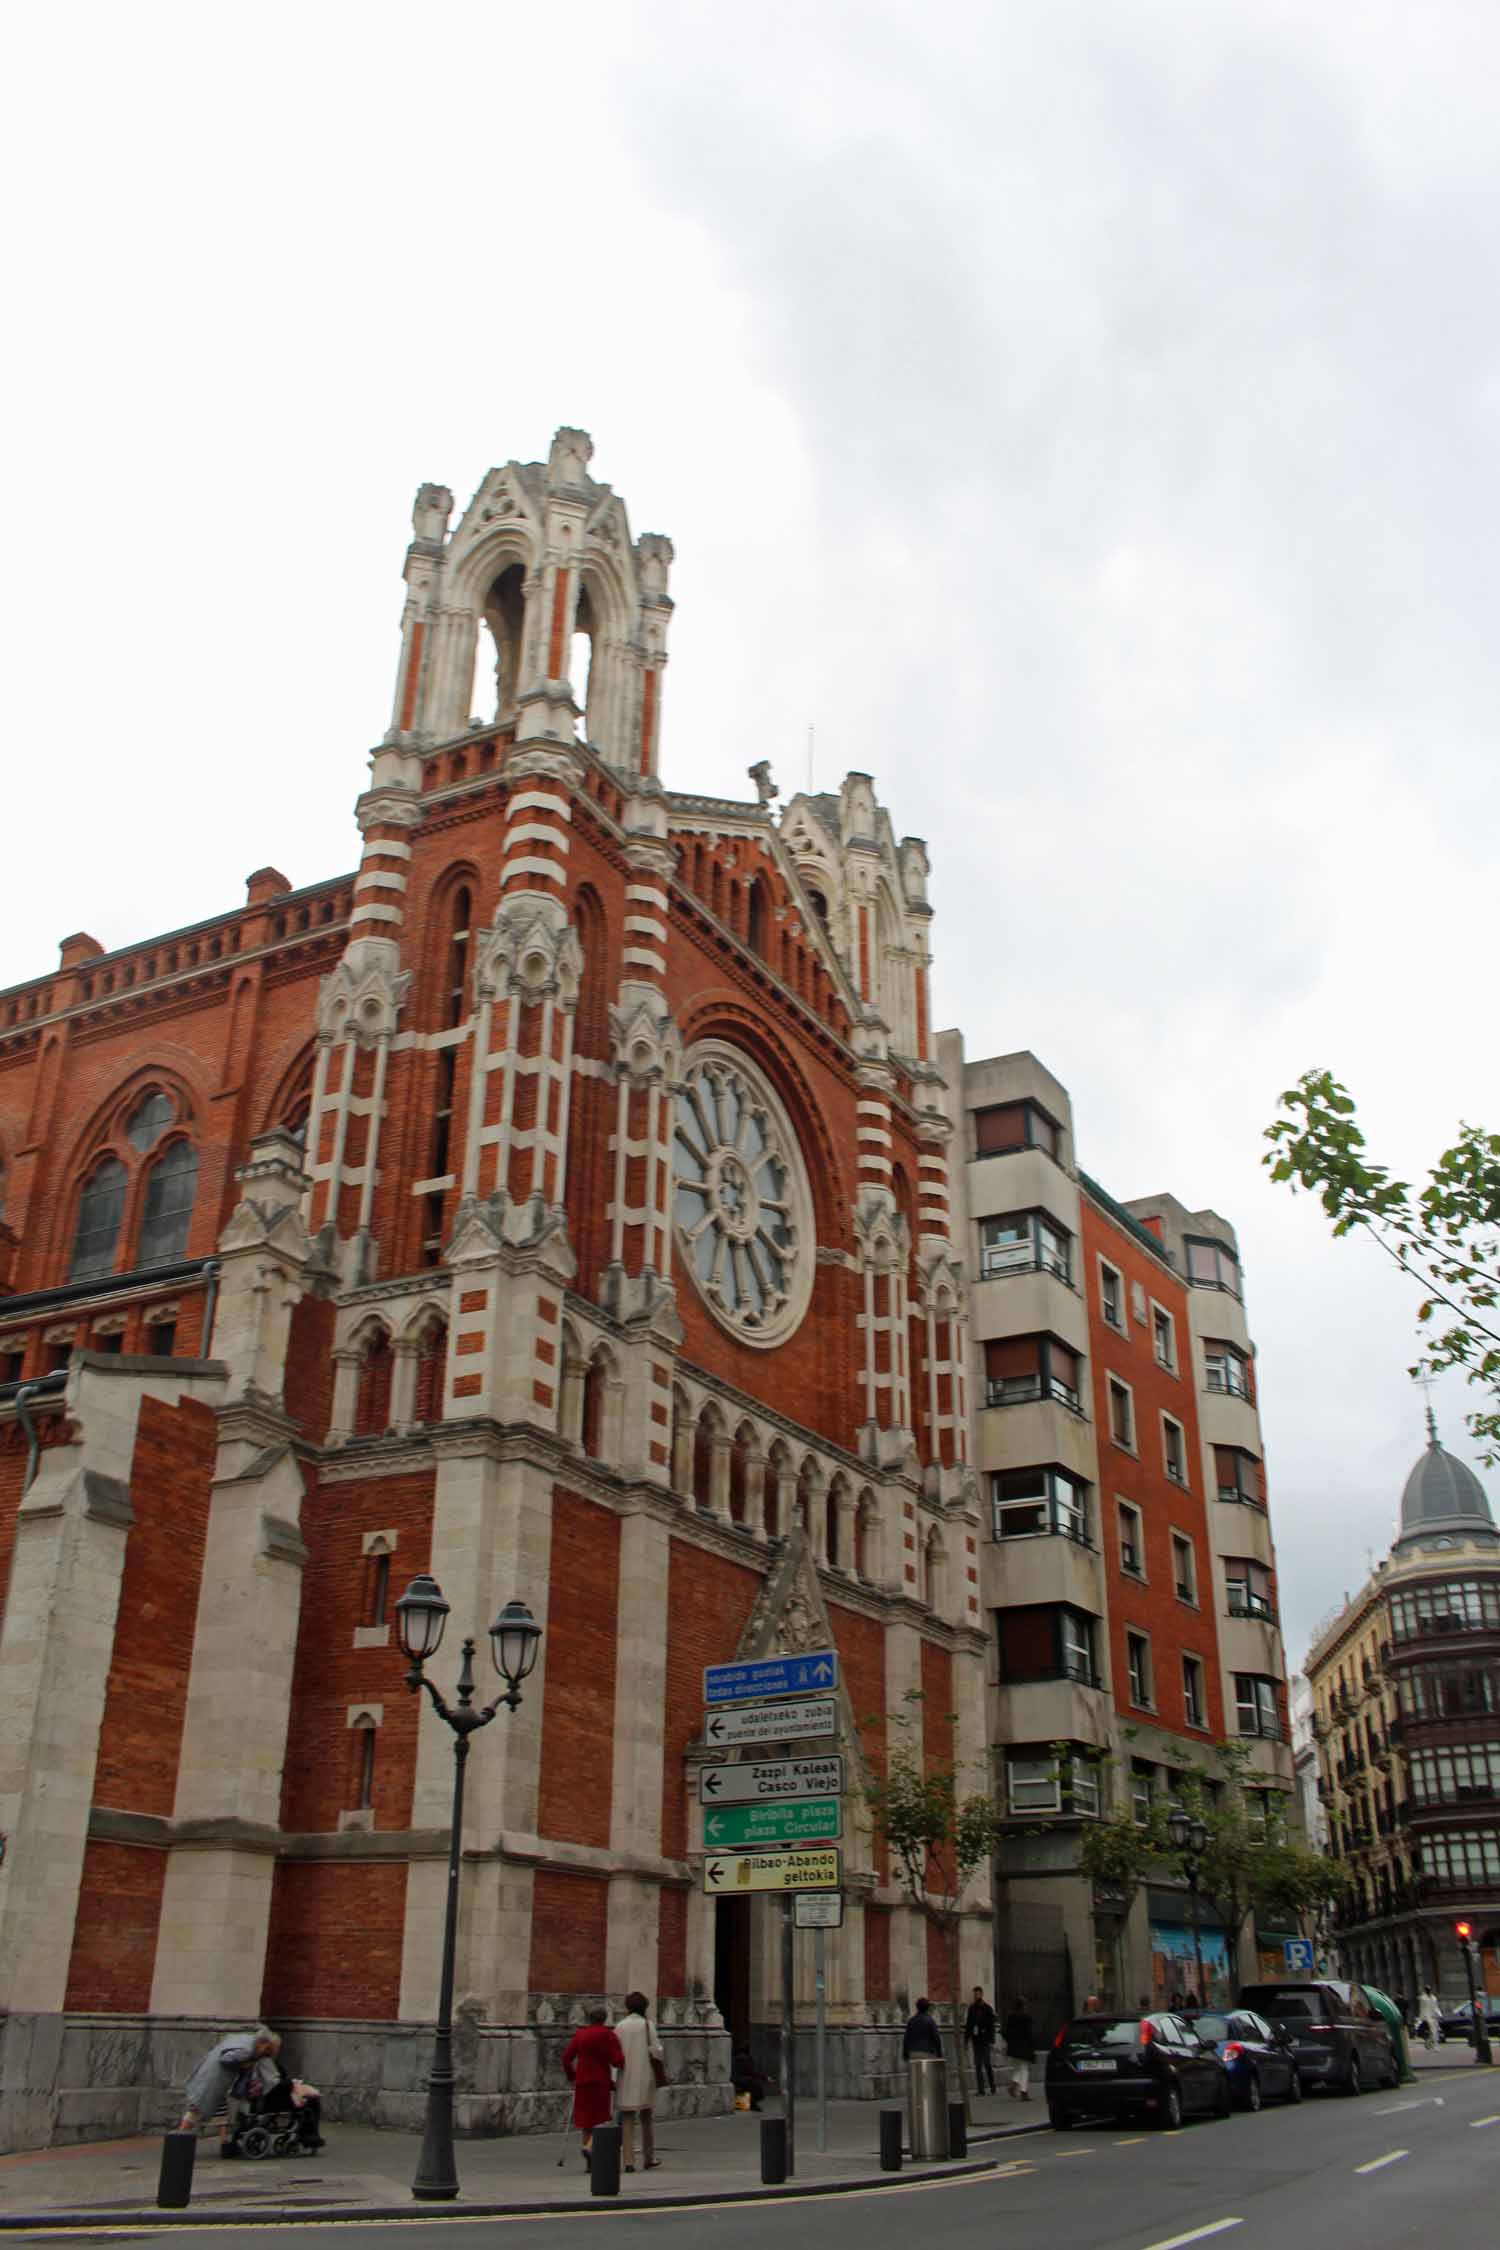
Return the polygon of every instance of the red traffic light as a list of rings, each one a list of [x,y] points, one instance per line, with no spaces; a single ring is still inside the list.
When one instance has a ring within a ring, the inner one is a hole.
[[[1473,1924],[1467,1920],[1459,1920],[1454,1924],[1456,1937],[1463,1943],[1467,1943],[1471,1940],[1473,1932]]]

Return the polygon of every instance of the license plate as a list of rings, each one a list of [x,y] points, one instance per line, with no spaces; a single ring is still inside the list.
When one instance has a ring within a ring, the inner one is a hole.
[[[1078,2065],[1079,2070],[1085,2072],[1093,2072],[1112,2073],[1116,2067],[1113,2061],[1105,2060],[1083,2060]]]

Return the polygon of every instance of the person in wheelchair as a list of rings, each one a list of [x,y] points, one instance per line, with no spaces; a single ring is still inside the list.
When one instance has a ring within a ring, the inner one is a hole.
[[[277,2056],[272,2062],[259,2064],[257,2071],[246,2072],[231,2091],[232,2115],[225,2151],[252,2160],[270,2156],[291,2156],[317,2153],[325,2144],[321,2131],[321,2102],[317,2088],[289,2075]],[[274,2079],[267,2075],[274,2068]]]

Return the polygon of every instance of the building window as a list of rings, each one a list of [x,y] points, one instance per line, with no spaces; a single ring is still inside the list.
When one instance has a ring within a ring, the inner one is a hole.
[[[1169,1373],[1177,1373],[1175,1325],[1172,1315],[1153,1302],[1152,1313],[1153,1353],[1157,1365]]]
[[[1252,1617],[1274,1623],[1275,1615],[1271,1575],[1268,1568],[1250,1558],[1229,1557],[1224,1561],[1228,1611],[1231,1617]]]
[[[1132,1818],[1137,1825],[1146,1826],[1150,1823],[1154,1790],[1155,1769],[1148,1763],[1132,1760],[1130,1775],[1131,1806]]]
[[[1390,1607],[1393,1639],[1400,1642],[1434,1636],[1500,1628],[1500,1578],[1489,1580],[1463,1580],[1405,1589],[1391,1596]]]
[[[986,1381],[985,1404],[991,1408],[1051,1399],[1081,1413],[1081,1362],[1078,1354],[1048,1334],[988,1340],[985,1345]]]
[[[149,1355],[161,1358],[171,1358],[175,1354],[176,1323],[174,1318],[162,1318],[149,1322],[146,1332],[146,1347]]]
[[[1239,1447],[1214,1446],[1217,1497],[1220,1501],[1264,1508],[1265,1501],[1262,1465],[1255,1456]]]
[[[1164,1466],[1167,1477],[1184,1488],[1188,1484],[1185,1437],[1182,1426],[1171,1416],[1162,1414],[1162,1435]]]
[[[126,1192],[126,1173],[117,1158],[106,1157],[96,1168],[81,1192],[68,1279],[81,1281],[110,1273],[113,1269]]]
[[[1119,1333],[1125,1333],[1126,1326],[1123,1276],[1117,1269],[1101,1258],[1099,1264],[1100,1302],[1102,1316],[1105,1323]]]
[[[1252,1396],[1250,1362],[1246,1355],[1228,1341],[1210,1340],[1205,1343],[1206,1386],[1209,1391],[1237,1397],[1249,1401]]]
[[[1453,1803],[1500,1797],[1500,1740],[1414,1751],[1409,1766],[1411,1796],[1418,1804]]]
[[[998,1540],[1061,1535],[1089,1545],[1087,1487],[1061,1469],[1049,1466],[997,1472],[991,1478],[994,1535]]]
[[[148,1173],[144,1208],[139,1235],[137,1263],[144,1266],[176,1262],[184,1257],[196,1188],[197,1153],[189,1142],[178,1140],[171,1145]]]
[[[1243,1294],[1239,1262],[1234,1252],[1225,1245],[1209,1238],[1187,1237],[1185,1243],[1188,1277],[1193,1286],[1220,1288],[1238,1298]]]
[[[367,1575],[364,1623],[368,1626],[376,1626],[386,1623],[390,1572],[390,1554],[386,1551],[379,1551],[367,1557]]]
[[[1107,1382],[1109,1424],[1111,1439],[1116,1445],[1133,1452],[1135,1448],[1133,1401],[1130,1387],[1111,1375]]]
[[[1150,1645],[1146,1636],[1127,1630],[1126,1639],[1127,1666],[1130,1700],[1133,1706],[1148,1710],[1153,1708]]]
[[[1183,1698],[1186,1724],[1202,1730],[1207,1724],[1203,1662],[1193,1656],[1185,1655],[1182,1660]]]
[[[25,1349],[14,1349],[6,1351],[0,1359],[0,1380],[7,1384],[19,1384],[23,1378],[25,1359]]]
[[[1196,1606],[1198,1601],[1194,1550],[1190,1538],[1174,1532],[1171,1543],[1175,1594],[1179,1600]]]
[[[1059,1812],[1061,1808],[1060,1770],[1056,1759],[1050,1756],[1013,1757],[1007,1760],[1007,1793],[1011,1813]]]
[[[1029,1148],[1039,1148],[1054,1160],[1058,1159],[1060,1130],[1055,1120],[1033,1102],[1023,1101],[989,1107],[975,1111],[976,1158],[985,1158]]]
[[[1500,1880],[1500,1828],[1441,1831],[1423,1836],[1418,1847],[1421,1872],[1430,1879],[1463,1884],[1490,1883]]]
[[[1424,1665],[1414,1667],[1401,1678],[1399,1693],[1403,1715],[1418,1718],[1465,1716],[1500,1711],[1500,1667],[1451,1667]]]
[[[1241,1736],[1256,1736],[1270,1740],[1281,1740],[1282,1734],[1278,1698],[1278,1682],[1270,1677],[1236,1674],[1234,1680],[1238,1731]]]
[[[138,1153],[147,1154],[175,1119],[176,1111],[171,1098],[163,1091],[155,1088],[143,1098],[132,1113],[125,1126],[126,1139]]]
[[[1100,1810],[1101,1792],[1099,1769],[1094,1759],[1086,1755],[1075,1753],[1068,1758],[1066,1773],[1070,1809],[1077,1815],[1093,1818],[1098,1816]]]
[[[356,1750],[355,1809],[365,1811],[372,1809],[377,1729],[367,1720],[356,1726],[354,1731]]]
[[[1118,1501],[1117,1508],[1120,1549],[1120,1568],[1127,1574],[1142,1580],[1146,1575],[1142,1511],[1130,1503]]]
[[[1001,1681],[1007,1683],[1068,1678],[1092,1687],[1100,1686],[1095,1653],[1095,1618],[1068,1605],[1017,1605],[996,1613]]]
[[[998,1278],[1025,1272],[1044,1271],[1067,1283],[1071,1280],[1071,1236],[1045,1215],[1036,1211],[986,1219],[981,1226],[981,1278]]]

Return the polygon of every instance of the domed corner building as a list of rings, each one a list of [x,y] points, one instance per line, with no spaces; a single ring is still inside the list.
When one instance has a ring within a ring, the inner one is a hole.
[[[1338,1916],[1337,1948],[1348,1974],[1411,1998],[1428,1981],[1447,2004],[1469,1999],[1467,1972],[1454,1924],[1467,1919],[1480,1942],[1484,1987],[1500,1995],[1500,1536],[1481,1479],[1442,1446],[1429,1408],[1429,1443],[1405,1481],[1396,1541],[1362,1590],[1321,1633],[1306,1662],[1330,1850],[1347,1866],[1353,1891]]]
[[[909,1996],[951,1993],[946,1943],[902,1892],[863,1807],[909,1707],[918,1753],[984,1773],[986,1640],[979,1602],[979,1489],[969,1464],[965,1292],[950,1217],[951,1094],[929,1032],[930,913],[923,843],[896,834],[866,774],[781,805],[764,766],[747,802],[669,791],[657,773],[673,553],[591,475],[588,437],[561,429],[546,460],[494,469],[460,515],[441,486],[417,493],[391,722],[358,800],[359,866],[299,890],[265,867],[226,913],[112,953],[75,934],[52,971],[0,994],[0,2065],[6,2146],[156,2125],[210,2036],[270,2016],[337,2114],[416,2123],[439,1982],[453,1766],[451,1733],[406,1682],[393,1604],[415,1574],[431,1571],[452,1609],[432,1677],[451,1695],[467,1635],[492,1699],[488,1625],[515,1598],[544,1626],[536,1669],[468,1758],[458,1958],[460,2125],[516,2130],[562,2119],[558,2050],[589,1999],[652,1994],[667,2043],[668,2108],[727,2106],[730,2038],[773,2054],[781,1910],[733,1859],[713,1896],[701,1795],[705,1665],[836,1650],[833,1728],[812,1746],[843,1761],[843,1926],[827,1938],[832,2091],[890,2091]],[[970,1885],[957,1986],[991,1981],[989,1872]],[[770,1835],[753,1800],[714,1817],[728,1837]],[[811,2015],[811,1938],[798,1940],[798,2003]]]

